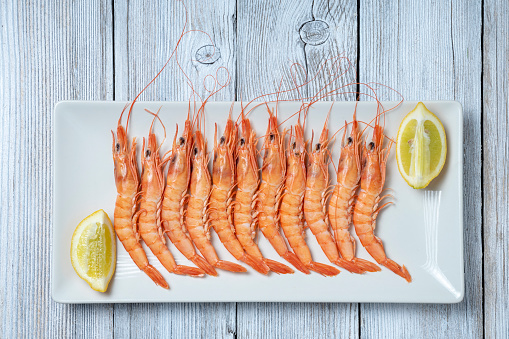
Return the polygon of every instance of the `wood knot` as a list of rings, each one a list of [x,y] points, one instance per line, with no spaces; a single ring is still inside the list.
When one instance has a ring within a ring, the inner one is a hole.
[[[212,45],[206,45],[201,47],[197,50],[197,51],[195,55],[195,59],[199,62],[203,64],[212,64],[216,62],[220,57],[220,52],[218,48]]]
[[[325,22],[321,20],[313,20],[304,23],[300,29],[300,37],[303,42],[315,46],[320,45],[326,42],[330,35],[329,29],[329,25]]]

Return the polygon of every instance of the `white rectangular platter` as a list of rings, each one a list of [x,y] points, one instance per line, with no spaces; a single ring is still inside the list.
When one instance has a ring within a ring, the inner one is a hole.
[[[135,266],[121,244],[117,240],[117,263],[116,272],[106,293],[93,291],[74,271],[70,261],[70,249],[71,237],[76,226],[84,217],[99,209],[104,209],[112,219],[116,195],[113,171],[111,130],[115,129],[124,102],[72,102],[57,103],[54,118],[54,201],[52,257],[52,295],[55,301],[66,303],[192,302],[399,302],[452,303],[461,302],[464,293],[463,242],[463,120],[461,104],[444,100],[424,102],[428,108],[440,118],[446,130],[448,151],[446,163],[440,175],[424,190],[414,190],[407,185],[398,172],[394,146],[388,160],[386,186],[392,189],[394,204],[383,210],[378,217],[375,234],[382,239],[388,257],[407,267],[413,280],[410,284],[384,267],[381,272],[356,275],[343,270],[337,277],[324,277],[316,273],[306,275],[296,270],[295,274],[282,275],[272,274],[264,276],[247,267],[249,273],[237,274],[218,270],[219,277],[194,278],[167,273],[148,249],[149,261],[161,272],[170,285],[169,291],[159,287]],[[176,124],[183,125],[188,109],[188,102],[140,102],[135,104],[129,127],[129,136],[140,139],[147,135],[152,118],[144,109],[159,110],[168,133],[161,155],[170,148]],[[232,102],[210,102],[205,107],[206,135],[211,153],[214,136],[214,123],[218,123],[219,133],[223,128]],[[332,109],[329,127],[332,133],[352,119],[356,102],[336,102]],[[312,129],[316,135],[320,132],[331,103],[319,102],[312,106],[306,124],[306,138],[310,140]],[[399,124],[404,116],[415,107],[416,102],[404,102],[400,107],[386,114],[385,133],[395,140]],[[259,137],[265,133],[268,113],[263,106],[254,110],[250,115],[253,126]],[[376,113],[376,105],[372,102],[358,102],[357,112],[358,120],[371,121]],[[307,241],[316,262],[329,263],[311,232],[307,229]],[[301,104],[297,102],[281,102],[278,107],[280,123],[298,110]],[[259,233],[257,239],[261,250],[266,257],[283,262],[264,237]],[[221,259],[236,261],[227,251],[212,230],[212,241]],[[332,158],[336,164],[339,157],[341,132],[332,147]],[[170,242],[169,247],[179,264],[190,264]],[[375,262],[359,243],[356,255]],[[163,131],[160,124],[155,124],[159,142],[163,140]],[[240,111],[240,104],[236,103],[233,112],[235,118]],[[292,118],[282,126],[289,127],[297,118]],[[371,130],[367,129],[365,135],[371,140]],[[329,169],[334,180],[334,170],[332,164]]]

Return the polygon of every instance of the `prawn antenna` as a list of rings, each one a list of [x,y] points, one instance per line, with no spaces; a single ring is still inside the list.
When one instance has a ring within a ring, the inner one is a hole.
[[[174,54],[176,55],[177,50],[181,42],[183,37],[186,33],[186,29],[188,22],[188,13],[187,8],[181,0],[181,2],[185,12],[185,22],[182,30],[179,36],[177,43],[169,57],[163,66],[150,82],[140,91],[132,102],[129,111],[126,126],[126,132],[127,132],[129,124],[130,117],[135,103],[142,93],[156,80],[166,67],[171,59],[172,59]]]

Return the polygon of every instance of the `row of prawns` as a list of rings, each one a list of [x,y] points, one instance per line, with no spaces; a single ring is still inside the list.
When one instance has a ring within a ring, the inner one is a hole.
[[[303,129],[299,121],[292,129],[286,147],[286,155],[283,147],[286,131],[280,137],[275,116],[271,114],[263,148],[265,150],[261,174],[261,183],[258,194],[262,195],[262,202],[256,211],[261,217],[259,222],[260,228],[280,255],[288,255],[282,243],[271,240],[274,234],[278,236],[278,221],[289,244],[305,267],[326,276],[336,275],[340,271],[330,266],[313,262],[310,251],[305,241],[304,221],[310,229],[330,262],[353,273],[375,272],[381,270],[378,266],[366,260],[355,257],[355,240],[348,230],[353,222],[356,233],[362,244],[375,260],[410,282],[411,278],[407,269],[386,257],[381,240],[374,235],[375,222],[380,210],[391,203],[386,203],[379,206],[379,202],[386,196],[380,196],[385,182],[385,171],[389,148],[383,149],[384,136],[379,116],[375,120],[373,140],[363,147],[362,134],[354,114],[350,135],[345,142],[346,124],[337,172],[337,183],[334,187],[327,207],[329,180],[328,165],[330,161],[329,157],[328,118],[325,123],[318,142],[308,151],[304,142]],[[268,216],[269,222],[265,225],[261,220]],[[306,154],[309,160],[306,166]]]
[[[346,124],[337,172],[337,183],[329,194],[329,133],[326,121],[318,142],[307,150],[300,118],[295,126],[280,133],[276,114],[269,110],[269,121],[262,148],[264,161],[259,169],[257,157],[256,135],[243,110],[238,123],[233,122],[231,110],[222,136],[217,139],[217,124],[215,131],[212,172],[208,169],[209,158],[206,141],[200,127],[199,115],[203,113],[203,105],[192,121],[189,113],[181,135],[176,131],[171,151],[161,159],[160,150],[151,126],[147,140],[143,139],[142,169],[141,180],[138,173],[136,157],[136,138],[129,143],[126,130],[118,119],[117,134],[113,133],[113,155],[117,196],[114,215],[114,225],[117,236],[137,266],[159,286],[170,288],[164,278],[149,262],[140,242],[141,238],[166,269],[172,273],[194,276],[217,275],[217,269],[239,272],[247,272],[243,266],[219,258],[211,242],[210,228],[214,229],[222,243],[233,256],[264,275],[271,271],[281,274],[294,273],[293,269],[284,264],[264,257],[255,241],[258,227],[278,254],[297,269],[307,274],[314,271],[326,276],[333,276],[341,273],[337,268],[314,261],[305,240],[304,223],[310,228],[330,262],[353,273],[381,271],[377,264],[355,257],[355,240],[348,230],[353,222],[358,238],[377,263],[386,267],[410,282],[411,278],[406,268],[387,258],[381,241],[373,234],[378,211],[388,204],[379,205],[385,180],[385,172],[388,150],[383,148],[384,134],[377,117],[372,141],[364,145],[358,123],[354,116],[349,136],[346,140]],[[177,265],[166,244],[165,233],[180,252],[198,267]],[[164,169],[167,163],[168,167],[165,181]]]

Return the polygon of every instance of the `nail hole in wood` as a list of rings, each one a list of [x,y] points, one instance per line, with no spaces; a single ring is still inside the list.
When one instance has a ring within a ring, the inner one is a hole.
[[[218,48],[212,45],[206,45],[201,47],[197,50],[197,51],[195,55],[195,59],[199,62],[203,64],[212,64],[216,62],[220,57],[220,52]]]
[[[309,21],[303,24],[300,29],[300,36],[302,41],[307,44],[315,46],[320,45],[326,42],[330,35],[329,29],[329,25],[325,22],[321,20],[312,20],[314,21]]]

